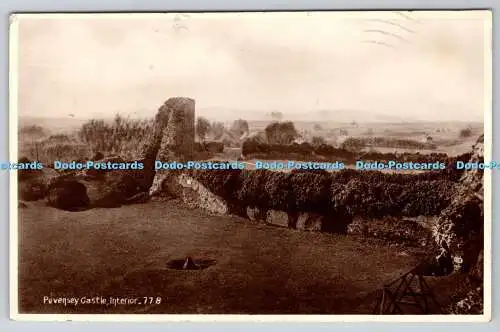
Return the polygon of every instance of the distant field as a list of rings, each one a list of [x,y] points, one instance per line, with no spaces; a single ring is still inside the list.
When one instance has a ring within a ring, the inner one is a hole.
[[[73,118],[69,116],[65,118],[46,118],[24,117],[19,117],[19,128],[26,126],[36,125],[41,126],[49,130],[52,134],[63,133],[67,133],[72,132],[80,128],[88,119],[83,119]]]
[[[97,131],[87,135],[85,142],[77,133],[86,120],[71,118],[49,119],[21,118],[19,123],[22,134],[19,135],[19,155],[49,163],[54,160],[73,160],[90,158],[94,153],[93,149],[108,154],[118,154],[126,158],[134,158],[138,156],[145,137],[150,129],[141,128],[141,124],[135,123],[126,119],[116,130],[112,130],[105,135],[101,132]],[[444,152],[452,156],[458,155],[469,151],[477,138],[483,132],[483,125],[479,123],[468,124],[460,123],[451,123],[447,124],[439,123],[361,123],[357,124],[328,122],[322,123],[296,121],[295,126],[304,141],[311,143],[314,137],[322,137],[327,144],[339,146],[348,138],[358,138],[381,137],[389,139],[423,142],[430,137],[437,148],[433,150],[375,147],[366,147],[365,150],[373,150],[381,152],[418,152],[423,154]],[[270,121],[249,121],[249,129],[252,134],[262,132]],[[222,157],[233,160],[239,157],[239,150],[227,147]],[[37,133],[31,134],[23,129],[34,125],[43,128],[43,133]],[[458,132],[470,125],[471,133],[469,137],[460,137]]]
[[[387,148],[379,147],[375,149],[378,151],[384,153],[392,153],[396,151],[400,153],[409,152],[418,152],[422,154],[439,153],[445,153],[451,156],[455,156],[460,155],[464,153],[470,152],[472,146],[475,142],[478,136],[475,136],[470,139],[466,139],[454,145],[446,146],[438,145],[436,150],[422,150],[400,149]]]
[[[451,156],[459,155],[470,151],[477,138],[484,132],[484,125],[481,123],[445,123],[435,122],[391,123],[358,123],[354,124],[348,123],[322,122],[294,122],[296,128],[307,141],[314,136],[322,136],[328,144],[339,145],[348,137],[360,138],[373,137],[381,137],[399,139],[405,139],[419,141],[425,141],[428,136],[437,147],[435,150],[412,149],[376,147],[375,150],[381,152],[397,152],[401,153],[406,152],[418,152],[423,154],[434,153],[446,153]],[[263,131],[269,122],[263,121],[254,121],[250,123],[250,131],[254,134]],[[460,130],[468,127],[469,125],[471,129],[471,136],[467,137],[460,137]]]

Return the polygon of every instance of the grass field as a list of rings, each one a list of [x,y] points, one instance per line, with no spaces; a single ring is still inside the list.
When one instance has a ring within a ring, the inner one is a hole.
[[[19,286],[20,313],[99,313],[125,312],[136,313],[177,313],[308,314],[343,314],[363,312],[363,301],[370,293],[414,266],[420,254],[416,249],[386,246],[371,240],[351,236],[304,232],[269,226],[230,216],[210,216],[199,211],[182,209],[171,202],[154,201],[143,205],[133,205],[115,209],[97,209],[71,213],[47,207],[41,202],[30,203],[28,208],[19,210]],[[91,305],[69,306],[43,304],[43,296],[71,296],[162,297],[162,304],[146,305],[113,306]],[[171,270],[166,267],[169,260],[187,257],[215,259],[216,264],[204,270],[194,271]]]

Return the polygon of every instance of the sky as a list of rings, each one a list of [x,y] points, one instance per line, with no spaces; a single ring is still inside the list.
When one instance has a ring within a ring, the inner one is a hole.
[[[215,119],[227,117],[254,118],[266,112],[279,111],[286,115],[323,110],[333,111],[342,110],[362,114],[380,114],[421,120],[442,121],[482,121],[488,93],[488,57],[491,53],[489,30],[490,17],[486,12],[330,12],[248,13],[97,15],[29,15],[17,17],[17,67],[18,89],[18,115],[25,116],[64,117],[72,113],[77,119],[117,114],[149,118],[168,97],[183,96],[195,98],[197,115]]]

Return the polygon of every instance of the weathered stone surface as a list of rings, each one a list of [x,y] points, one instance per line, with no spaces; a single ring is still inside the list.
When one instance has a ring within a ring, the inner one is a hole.
[[[466,170],[462,176],[453,193],[453,199],[449,206],[442,212],[433,230],[433,235],[436,242],[442,247],[449,251],[452,256],[458,270],[469,271],[471,267],[475,265],[479,254],[483,247],[483,231],[484,219],[482,199],[484,195],[483,170]],[[479,162],[483,161],[484,155],[484,136],[480,136],[473,148],[473,153],[469,162]]]
[[[71,178],[61,178],[50,185],[48,192],[48,205],[54,207],[64,210],[72,211],[76,211],[88,208],[90,201],[87,195],[87,190],[84,184]]]
[[[310,212],[306,212],[304,213],[300,213],[298,217],[297,225],[297,229],[307,231],[321,231],[322,229],[325,217],[319,214]]]
[[[483,195],[484,191],[484,176],[483,170],[477,169],[471,169],[464,172],[460,180],[462,187],[467,189],[468,191],[472,191]],[[473,163],[478,162],[483,162],[484,158],[484,135],[481,135],[478,139],[473,147],[472,155],[469,161]]]
[[[168,161],[186,161],[192,159],[194,153],[195,125],[195,100],[188,98],[177,97],[171,98],[163,105],[169,109],[170,116],[161,141],[160,149],[156,159]]]
[[[171,194],[169,193],[165,193],[165,187],[167,184],[168,180],[168,174],[163,173],[161,174],[156,174],[149,190],[149,195],[152,196],[159,196],[163,194]]]
[[[133,172],[114,171],[106,173],[104,180],[86,181],[81,181],[86,187],[88,196],[90,200],[90,205],[93,207],[117,207],[126,203],[127,199],[132,197],[142,191],[140,184],[133,176]]]
[[[266,211],[263,210],[258,207],[246,207],[246,214],[249,219],[253,221],[265,221],[266,219]]]
[[[159,196],[180,198],[182,195],[183,188],[179,181],[177,177],[181,174],[181,171],[173,170],[164,170],[164,171],[157,173],[154,181],[149,189],[149,196]]]
[[[100,171],[99,176],[90,176],[84,172],[77,172],[63,175],[55,178],[49,188],[50,200],[49,205],[66,209],[67,206],[83,208],[98,207],[116,207],[134,202],[144,200],[135,195],[148,191],[142,187],[142,170],[112,170],[110,171]],[[81,198],[83,194],[80,185],[84,185],[86,200]],[[62,195],[68,195],[70,198],[58,198]],[[72,200],[76,201],[73,204]]]
[[[176,177],[179,184],[182,188],[181,198],[186,205],[195,208],[200,208],[215,214],[225,215],[230,213],[229,207],[225,200],[209,191],[203,184],[189,176],[182,174]]]
[[[164,125],[161,135],[154,137],[155,149],[151,149],[151,156],[155,150],[156,153],[154,160],[159,160],[163,162],[173,162],[171,161],[184,162],[193,159],[195,151],[195,102],[193,99],[181,97],[169,98],[160,109],[158,114],[168,114],[168,119]],[[154,175],[152,181],[150,194],[153,195],[162,187],[166,177],[164,174],[166,170],[157,170]]]
[[[484,253],[482,249],[479,254],[475,265],[472,267],[470,275],[475,279],[481,281],[483,280],[484,270]]]
[[[298,215],[293,213],[288,213],[283,211],[273,210],[268,210],[266,216],[266,222],[270,224],[281,226],[285,227],[294,228],[296,227]]]
[[[155,116],[153,128],[145,142],[142,148],[142,153],[140,159],[154,160],[156,157],[160,148],[164,130],[168,123],[170,115],[170,108],[167,101],[164,105],[161,106]]]
[[[46,168],[42,168],[44,169],[34,171],[27,176],[26,177],[27,172],[22,178],[19,178],[18,187],[18,194],[20,199],[27,201],[31,201],[38,200],[43,198],[47,195],[49,186],[53,180],[60,175],[54,169]]]
[[[156,173],[154,166],[155,160],[157,159],[157,155],[160,148],[163,135],[165,129],[169,120],[170,112],[169,108],[164,105],[159,110],[155,117],[153,128],[142,149],[142,153],[140,159],[144,165],[143,176],[143,181],[145,188],[149,188],[152,184]]]
[[[483,314],[484,310],[484,302],[483,304],[484,292],[483,287],[476,287],[468,292],[464,298],[448,307],[446,311],[447,311],[451,314],[460,315],[479,315]]]

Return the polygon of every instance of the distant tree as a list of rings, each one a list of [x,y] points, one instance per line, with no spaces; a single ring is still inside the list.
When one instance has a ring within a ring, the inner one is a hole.
[[[223,136],[224,132],[224,125],[222,122],[218,122],[214,121],[211,125],[211,132],[213,136],[214,140],[218,140]]]
[[[258,132],[253,134],[248,137],[247,140],[256,143],[263,144],[267,142],[266,139],[265,133],[261,131]]]
[[[30,126],[25,126],[21,127],[20,132],[21,135],[24,135],[29,136],[35,139],[39,139],[44,137],[49,134],[47,130],[43,127],[38,125],[28,125]]]
[[[365,148],[365,144],[362,140],[351,137],[348,138],[342,142],[341,147],[341,148],[354,152],[358,152]]]
[[[313,130],[319,131],[323,129],[321,125],[319,124],[314,124],[313,128],[315,129]]]
[[[346,136],[348,135],[348,131],[345,129],[340,129],[339,133],[340,133],[341,136]]]
[[[293,122],[288,121],[286,122],[274,122],[268,125],[265,129],[265,133],[267,141],[272,144],[291,144],[299,135],[293,123]]]
[[[249,126],[248,121],[241,119],[239,119],[234,121],[231,127],[231,132],[238,137],[240,137],[244,134],[248,134],[249,132]]]
[[[273,111],[275,112],[271,112],[271,117],[275,120],[279,121],[283,119],[283,113],[278,111]]]
[[[324,138],[325,137],[319,136],[313,136],[311,142],[312,145],[315,146],[320,146],[327,143],[326,142]]]
[[[55,141],[69,141],[72,139],[66,134],[58,133],[60,134],[54,134],[49,136],[48,139],[48,140]]]
[[[211,126],[210,127],[210,123],[206,118],[202,117],[198,117],[197,120],[195,130],[196,128],[196,133],[199,139],[203,141],[205,140],[206,136],[210,130]]]
[[[467,138],[471,136],[472,136],[472,129],[470,127],[466,127],[468,128],[461,129],[459,133],[459,137],[462,138]]]

